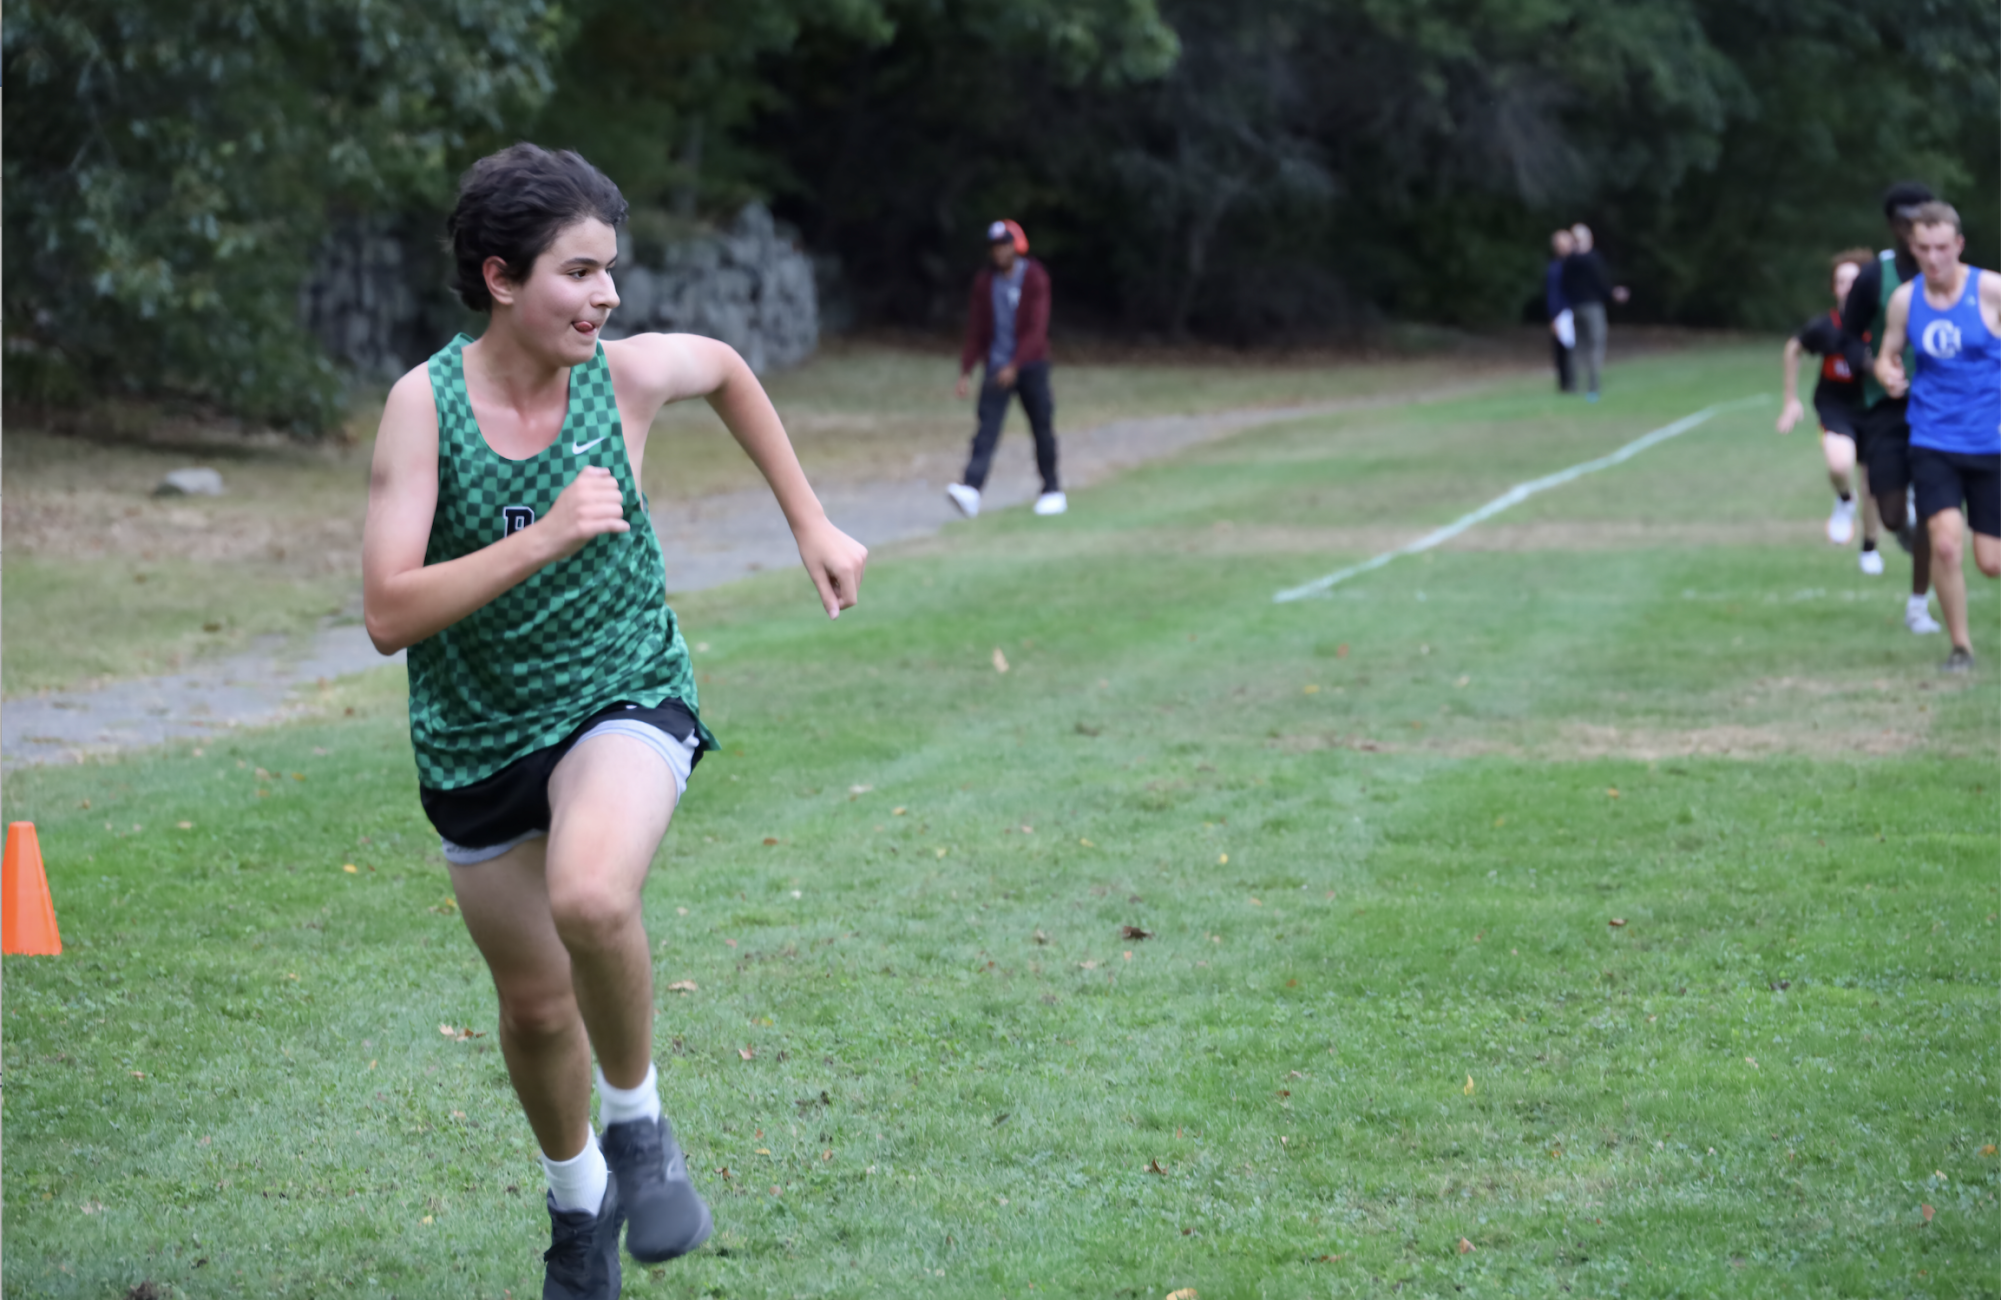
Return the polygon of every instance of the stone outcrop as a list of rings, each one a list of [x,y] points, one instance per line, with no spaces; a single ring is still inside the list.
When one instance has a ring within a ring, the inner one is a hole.
[[[818,347],[819,313],[813,261],[779,228],[761,203],[746,206],[726,229],[709,236],[668,245],[650,266],[636,256],[631,239],[621,235],[620,269],[614,274],[622,301],[605,332],[610,339],[651,330],[694,333],[721,340],[733,346],[756,372],[783,369],[803,362]]]
[[[648,259],[637,257],[631,238],[621,232],[619,269],[614,273],[622,302],[604,333],[608,339],[651,330],[695,333],[729,342],[759,374],[800,364],[818,347],[819,315],[814,263],[761,204],[751,204],[720,232],[668,244]],[[341,223],[323,245],[314,270],[300,292],[300,319],[336,360],[361,377],[390,380],[427,358],[459,329],[478,332],[478,319],[463,310],[446,286],[451,270],[424,223],[369,217]]]

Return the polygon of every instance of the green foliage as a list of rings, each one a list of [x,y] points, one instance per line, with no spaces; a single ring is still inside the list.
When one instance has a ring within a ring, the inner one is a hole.
[[[623,185],[652,239],[764,195],[842,268],[862,319],[930,325],[957,319],[985,224],[1000,212],[1022,219],[1061,283],[1062,319],[1137,333],[1253,341],[1405,318],[1475,326],[1509,320],[1537,286],[1547,230],[1588,219],[1640,317],[1702,325],[1788,325],[1818,304],[1828,251],[1882,238],[1875,198],[1891,180],[1922,177],[1962,203],[1974,261],[2001,259],[2001,121],[1995,117],[2001,14],[1974,0],[1267,0],[673,0],[662,4],[380,0],[24,1],[5,26],[7,381],[12,398],[57,401],[116,388],[188,394],[265,420],[324,425],[338,378],[296,320],[295,293],[332,213],[399,215],[409,229],[429,228],[464,162],[516,134],[582,150]]]
[[[546,96],[559,33],[556,12],[544,4],[475,0],[433,5],[406,0],[73,0],[63,5],[27,0],[10,7],[4,34],[7,154],[5,321],[11,397],[57,397],[83,389],[179,393],[267,421],[321,429],[337,411],[338,376],[297,322],[297,294],[332,208],[377,209],[441,202],[458,164]]]
[[[839,251],[872,311],[906,319],[956,316],[981,225],[996,210],[1022,215],[1061,279],[1067,311],[1146,331],[1247,338],[1392,316],[1477,324],[1509,319],[1536,287],[1548,229],[1589,219],[1614,266],[1637,287],[1636,315],[1705,324],[1786,322],[1816,302],[1827,251],[1881,234],[1875,198],[1891,180],[1918,175],[1965,201],[1975,257],[1993,259],[1997,239],[1995,77],[2001,46],[1993,7],[1955,0],[1919,8],[1876,0],[1743,5],[1712,0],[1263,0],[1163,0],[1160,15],[1184,50],[1167,75],[1102,88],[1063,81],[1036,52],[983,45],[951,21],[902,24],[886,46],[823,39],[769,65],[785,104],[765,117],[756,140],[793,178],[787,208],[817,245]]]

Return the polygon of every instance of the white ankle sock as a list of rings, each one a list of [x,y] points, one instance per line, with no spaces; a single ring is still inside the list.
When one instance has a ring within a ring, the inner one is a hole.
[[[601,1208],[608,1182],[608,1169],[594,1133],[580,1154],[565,1161],[553,1161],[544,1154],[538,1154],[545,1173],[548,1187],[558,1210],[567,1212],[584,1211],[595,1214]]]
[[[1928,595],[1914,595],[1908,596],[1907,605],[1908,609],[1916,611],[1928,610]]]
[[[650,1063],[646,1076],[636,1088],[624,1089],[610,1085],[600,1067],[595,1074],[600,1096],[600,1121],[604,1126],[633,1121],[652,1121],[662,1114],[657,1085],[657,1068]]]

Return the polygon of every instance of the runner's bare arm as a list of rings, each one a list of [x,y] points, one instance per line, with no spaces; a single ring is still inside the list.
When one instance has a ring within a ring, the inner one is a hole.
[[[1904,372],[1902,353],[1908,342],[1906,335],[1909,307],[1914,285],[1920,282],[1913,279],[1896,289],[1887,307],[1885,329],[1874,364],[1874,374],[1890,398],[1901,398],[1908,392],[1909,378]]]
[[[2001,337],[2001,275],[1994,272],[1976,272],[1979,276],[1979,300],[1981,313],[1990,332]]]
[[[394,385],[385,407],[374,449],[363,549],[364,619],[371,640],[380,652],[389,655],[456,623],[551,562],[566,557],[603,532],[627,532],[621,491],[608,471],[590,466],[572,481],[543,520],[459,559],[426,566],[425,557],[438,496],[438,435],[436,407],[426,367],[418,367]]]
[[[1799,398],[1797,374],[1799,359],[1803,353],[1803,349],[1797,337],[1790,337],[1785,344],[1783,358],[1783,396],[1782,409],[1776,424],[1776,431],[1782,435],[1790,433],[1804,414],[1803,406]]]
[[[830,619],[856,604],[867,555],[866,548],[831,524],[805,476],[780,419],[755,375],[732,347],[718,341],[687,334],[643,334],[605,345],[623,408],[628,392],[648,425],[662,405],[696,396],[706,399],[767,480],[794,533],[804,565]]]

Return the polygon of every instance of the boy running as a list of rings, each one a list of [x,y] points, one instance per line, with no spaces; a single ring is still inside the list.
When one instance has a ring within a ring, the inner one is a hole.
[[[1919,206],[1912,215],[1909,246],[1923,277],[1899,287],[1890,300],[1883,346],[1874,371],[1885,391],[1894,397],[1909,393],[1910,454],[1918,517],[1925,521],[1933,562],[1932,573],[1953,646],[1943,671],[1963,674],[1973,667],[1962,553],[1965,530],[1971,525],[1976,565],[1987,577],[2001,576],[2001,275],[1962,264],[1964,241],[1957,211],[1935,200]],[[1906,373],[1902,354],[1907,344],[1915,344],[1916,373]]]
[[[602,343],[599,333],[619,300],[610,275],[627,206],[615,185],[578,155],[518,143],[469,169],[448,224],[461,299],[491,319],[478,341],[461,336],[394,385],[375,446],[364,547],[365,625],[380,651],[408,648],[411,727],[423,807],[441,837],[461,915],[497,986],[500,1043],[516,1094],[542,1152],[552,1227],[544,1300],[601,1300],[620,1292],[619,1229],[632,1256],[651,1263],[687,1253],[708,1238],[713,1224],[661,1109],[651,1052],[652,972],[641,916],[641,886],[693,766],[713,740],[700,722],[687,649],[665,599],[662,557],[639,483],[648,430],[666,402],[705,397],[770,482],[829,617],[855,604],[867,552],[828,522],[757,379],[729,346],[695,336],[648,334]],[[588,1113],[595,1051],[603,1136],[594,1136]]]
[[[1896,243],[1859,271],[1842,307],[1843,355],[1851,372],[1863,379],[1863,412],[1857,426],[1859,452],[1882,522],[1912,556],[1912,579],[1904,619],[1907,629],[1922,636],[1943,630],[1929,612],[1927,594],[1930,589],[1930,547],[1915,540],[1907,494],[1911,484],[1907,400],[1887,393],[1877,380],[1869,340],[1884,338],[1886,308],[1896,288],[1919,273],[1908,248],[1909,220],[1917,206],[1934,198],[1928,187],[1909,181],[1892,187],[1884,196],[1883,211]]]
[[[1854,478],[1857,472],[1856,426],[1862,408],[1861,385],[1842,355],[1839,309],[1861,268],[1872,259],[1867,249],[1852,249],[1834,256],[1832,285],[1836,308],[1810,322],[1784,345],[1784,402],[1776,427],[1781,435],[1789,434],[1805,413],[1797,389],[1797,363],[1803,352],[1822,357],[1821,372],[1812,397],[1822,432],[1822,448],[1830,480],[1837,499],[1827,524],[1828,540],[1844,546],[1853,538],[1857,506]],[[1884,565],[1877,547],[1877,515],[1865,494],[1862,506],[1864,529],[1860,566],[1865,575],[1881,575]]]

